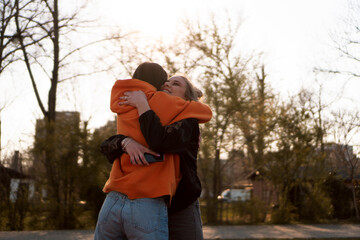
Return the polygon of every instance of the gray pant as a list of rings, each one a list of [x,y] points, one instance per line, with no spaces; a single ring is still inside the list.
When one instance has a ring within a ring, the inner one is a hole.
[[[174,213],[169,214],[168,216],[169,222],[168,220],[169,230],[169,240],[203,240],[203,236],[202,225],[199,201],[197,200],[186,208]]]

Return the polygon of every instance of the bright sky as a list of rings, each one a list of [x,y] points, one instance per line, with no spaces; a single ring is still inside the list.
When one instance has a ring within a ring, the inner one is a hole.
[[[214,13],[216,17],[225,19],[225,14],[230,14],[232,20],[243,19],[241,43],[244,49],[252,49],[265,52],[265,63],[268,68],[268,72],[272,79],[276,79],[275,88],[281,88],[281,91],[297,91],[300,87],[308,84],[309,71],[319,62],[328,59],[331,51],[329,34],[344,17],[346,5],[344,0],[221,0],[184,0],[180,1],[158,0],[149,1],[137,0],[127,1],[108,0],[99,2],[96,8],[99,14],[106,17],[109,24],[124,26],[130,29],[137,29],[149,37],[170,36],[179,30],[179,23],[184,17],[205,19],[209,13]]]
[[[300,87],[313,88],[315,76],[312,72],[313,67],[334,58],[329,35],[345,15],[346,1],[342,0],[199,0],[183,0],[179,1],[167,0],[106,0],[98,1],[92,0],[88,15],[100,17],[103,22],[109,25],[122,26],[128,30],[137,30],[150,37],[165,37],[174,35],[179,29],[180,22],[184,17],[205,19],[211,11],[219,18],[225,18],[226,11],[234,20],[240,18],[244,20],[241,32],[243,37],[239,41],[247,50],[263,51],[268,80],[273,88],[284,95],[298,91]],[[5,85],[4,77],[0,82],[0,108],[6,102],[11,102],[10,107],[6,107],[1,113],[2,129],[2,157],[16,149],[25,150],[33,138],[35,120],[41,116],[26,72],[19,77],[15,72],[4,76],[8,79]],[[76,110],[81,111],[83,120],[90,119],[90,127],[98,127],[104,125],[107,121],[114,118],[108,107],[109,92],[113,81],[110,77],[106,80],[100,80],[95,84],[82,84],[81,95],[77,90],[69,89],[70,94],[75,92],[79,94],[73,106],[58,106],[58,110]],[[351,80],[343,91],[349,99],[355,99],[355,106],[359,106],[360,99],[353,89],[360,89],[357,83]],[[331,95],[338,94],[338,90],[342,87],[341,79],[329,78],[326,83],[326,94]],[[44,83],[43,94],[45,100],[47,93],[47,83]],[[67,4],[73,4],[73,1],[62,1]]]

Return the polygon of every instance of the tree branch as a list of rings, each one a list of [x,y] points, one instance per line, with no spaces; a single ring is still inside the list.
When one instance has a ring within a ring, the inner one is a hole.
[[[21,31],[20,27],[18,14],[19,12],[19,0],[15,0],[16,6],[16,13],[15,18],[16,28],[19,35],[19,39],[21,47],[24,57],[24,59],[32,84],[35,94],[37,100],[41,110],[44,116],[48,116],[46,115],[48,114],[41,100],[37,87],[32,71],[28,57],[25,45],[23,41],[23,39],[21,35]]]

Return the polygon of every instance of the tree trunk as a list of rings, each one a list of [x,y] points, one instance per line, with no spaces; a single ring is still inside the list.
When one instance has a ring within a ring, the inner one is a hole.
[[[262,66],[261,71],[261,77],[257,76],[258,82],[258,112],[256,121],[257,135],[256,141],[257,151],[255,158],[255,164],[257,165],[262,164],[263,160],[265,145],[264,137],[265,129],[265,114],[264,116],[265,110],[265,77],[264,66]]]
[[[217,149],[215,155],[213,170],[214,177],[213,180],[213,184],[212,188],[213,196],[210,196],[208,203],[207,212],[208,222],[213,224],[218,222],[219,209],[217,197],[220,193],[221,178],[220,171],[221,173],[220,164],[220,151],[221,150]]]
[[[351,188],[352,192],[353,202],[355,210],[356,215],[356,219],[359,219],[360,218],[359,216],[359,212],[357,203],[356,194],[354,186],[354,185],[352,182],[352,186]],[[352,181],[353,182],[353,178]]]

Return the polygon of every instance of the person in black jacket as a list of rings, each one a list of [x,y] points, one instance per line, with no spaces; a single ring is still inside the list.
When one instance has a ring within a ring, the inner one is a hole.
[[[125,151],[129,154],[133,164],[145,165],[149,164],[144,157],[144,153],[177,153],[180,157],[180,168],[182,176],[168,211],[169,239],[203,239],[202,227],[199,202],[198,199],[201,193],[201,184],[197,172],[197,155],[199,147],[200,135],[199,125],[197,119],[186,119],[179,121],[167,126],[162,126],[160,120],[155,113],[150,109],[145,96],[142,91],[136,91],[132,92],[127,92],[119,104],[128,104],[137,107],[140,116],[139,119],[141,130],[149,146],[149,149],[126,136],[120,135],[114,135],[103,142],[100,149],[111,163]],[[188,79],[183,76],[173,76],[163,85],[162,90],[170,94],[181,97],[186,100],[197,101],[202,95],[201,91],[194,88]]]

